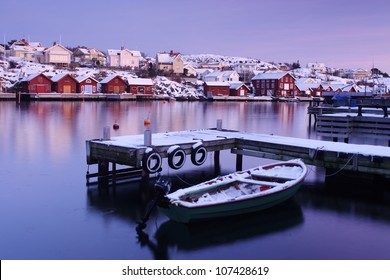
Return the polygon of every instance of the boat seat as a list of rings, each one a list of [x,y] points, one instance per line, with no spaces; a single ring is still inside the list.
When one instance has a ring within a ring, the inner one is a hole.
[[[238,181],[245,183],[251,184],[264,185],[274,187],[281,185],[282,183],[273,182],[257,180],[252,179],[248,179],[240,178]]]
[[[272,180],[272,182],[284,183],[288,181],[294,180],[297,178],[280,177],[264,175],[265,174],[251,174],[252,179],[259,180]]]

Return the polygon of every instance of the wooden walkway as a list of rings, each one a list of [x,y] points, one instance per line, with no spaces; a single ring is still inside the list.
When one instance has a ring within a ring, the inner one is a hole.
[[[202,145],[208,152],[214,152],[214,160],[219,162],[219,151],[224,150],[229,150],[236,155],[236,166],[238,170],[242,168],[242,156],[250,156],[278,160],[287,160],[295,158],[300,158],[307,164],[334,170],[340,170],[373,174],[390,177],[390,148],[382,146],[364,145],[342,143],[262,134],[248,133],[219,129],[200,130],[159,133],[154,134],[147,140],[149,134],[114,137],[110,139],[96,139],[86,141],[87,164],[99,164],[99,176],[104,176],[116,171],[115,164],[127,165],[139,170],[145,169],[145,157],[153,152],[162,158],[168,158],[170,153],[176,148],[180,148],[187,155],[192,157],[195,149]],[[113,171],[108,170],[109,163],[113,163]]]
[[[390,146],[390,119],[388,116],[388,107],[390,107],[390,99],[386,98],[374,98],[370,99],[357,99],[357,107],[349,107],[311,106],[308,107],[309,121],[309,125],[311,125],[311,117],[314,116],[317,135],[331,138],[336,141],[341,138],[345,142],[349,142],[349,139],[355,137],[361,137],[388,141],[386,145]]]

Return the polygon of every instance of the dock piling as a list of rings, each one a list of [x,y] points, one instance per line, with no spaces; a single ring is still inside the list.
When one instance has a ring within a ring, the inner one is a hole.
[[[110,126],[105,126],[103,129],[103,140],[110,140]]]
[[[220,131],[222,130],[222,119],[218,119],[217,121],[217,125],[216,129]]]

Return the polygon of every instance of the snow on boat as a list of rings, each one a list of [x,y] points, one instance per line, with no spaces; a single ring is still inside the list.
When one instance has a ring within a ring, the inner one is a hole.
[[[180,222],[186,223],[199,220],[204,220],[227,216],[242,214],[257,211],[271,207],[288,199],[296,193],[304,179],[307,172],[307,166],[299,159],[274,163],[222,176],[185,189],[180,189],[170,194],[166,195],[159,205],[160,210],[171,219]]]

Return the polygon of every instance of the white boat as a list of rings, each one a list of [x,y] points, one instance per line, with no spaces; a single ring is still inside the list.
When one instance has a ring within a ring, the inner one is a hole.
[[[304,179],[307,172],[307,166],[299,159],[274,163],[222,176],[185,189],[180,189],[170,194],[166,195],[159,205],[160,210],[170,218],[175,221],[188,223],[189,222],[247,213],[257,211],[271,207],[288,199],[296,193]]]

